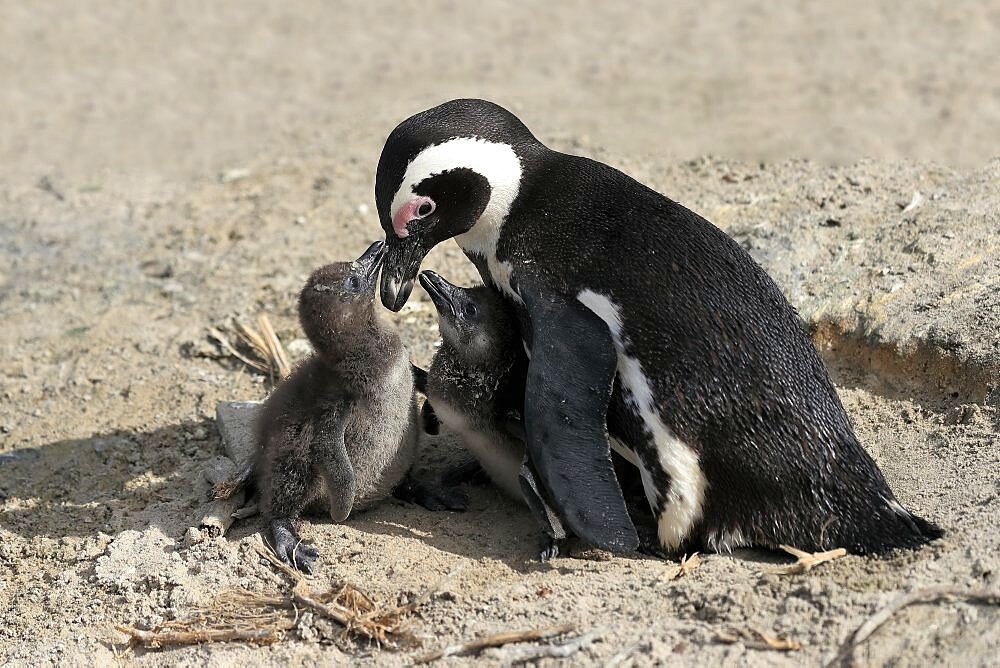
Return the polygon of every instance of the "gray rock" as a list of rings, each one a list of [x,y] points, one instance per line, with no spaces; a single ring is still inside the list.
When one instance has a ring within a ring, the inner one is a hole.
[[[744,244],[780,286],[807,324],[819,332],[818,343],[838,347],[848,339],[869,357],[874,349],[874,371],[903,380],[915,380],[963,402],[984,403],[1000,384],[1000,260],[1000,212],[991,196],[1000,177],[1000,158],[970,176],[931,166],[900,165],[886,177],[871,163],[861,162],[849,168],[823,168],[815,165],[790,163],[774,169],[744,167],[760,197],[751,206],[733,206],[729,192],[740,184],[714,187],[703,178],[673,188],[702,193],[692,206]],[[919,183],[921,192],[947,191],[948,197],[913,197]],[[708,162],[706,169],[736,167]],[[867,189],[853,183],[872,183]],[[835,218],[837,225],[823,223]]]
[[[216,424],[222,439],[224,449],[230,460],[239,464],[249,461],[255,449],[254,423],[262,407],[262,402],[256,401],[232,401],[217,403],[216,412]]]

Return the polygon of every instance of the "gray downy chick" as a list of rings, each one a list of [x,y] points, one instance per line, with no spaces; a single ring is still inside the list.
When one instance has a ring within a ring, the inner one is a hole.
[[[334,522],[342,522],[355,510],[370,506],[395,492],[404,500],[427,501],[425,488],[406,477],[415,459],[418,435],[412,370],[407,351],[394,328],[378,315],[374,307],[374,288],[381,260],[382,243],[375,243],[356,261],[330,264],[314,271],[299,296],[299,319],[316,352],[277,387],[265,402],[256,428],[259,448],[253,468],[261,508],[269,525],[276,554],[285,562],[309,573],[319,550],[301,543],[294,526],[302,511],[324,509]],[[458,503],[437,506],[462,506]]]
[[[524,501],[519,477],[525,453],[521,416],[528,359],[523,350],[515,315],[495,290],[485,286],[466,288],[454,286],[433,271],[423,271],[418,278],[437,309],[442,342],[433,359],[427,374],[426,396],[437,417],[461,437],[465,445],[482,469],[499,488],[518,501]]]
[[[496,290],[483,285],[471,288],[455,286],[433,271],[426,270],[419,275],[419,281],[437,309],[442,342],[425,375],[421,372],[421,390],[427,397],[424,407],[424,429],[436,434],[438,419],[459,436],[476,461],[457,466],[445,474],[446,485],[478,480],[482,473],[514,500],[534,508],[548,519],[538,556],[543,562],[557,556],[567,531],[537,482],[537,478],[525,456],[525,439],[522,415],[528,363],[515,313]],[[664,556],[650,531],[640,479],[633,461],[619,453],[624,451],[618,438],[611,440],[615,471],[625,493],[627,504],[639,529],[640,551],[658,556]],[[608,425],[614,436],[616,424]]]

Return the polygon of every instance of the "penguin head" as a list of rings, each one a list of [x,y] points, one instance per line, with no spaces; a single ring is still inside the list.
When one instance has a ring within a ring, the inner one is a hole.
[[[431,298],[439,314],[439,327],[443,341],[471,366],[489,366],[492,362],[510,358],[510,346],[518,346],[518,330],[510,308],[496,290],[481,285],[473,288],[464,288],[453,285],[433,271],[427,270],[420,273],[418,281]]]
[[[381,280],[381,300],[388,309],[398,311],[408,298],[423,258],[438,243],[463,234],[489,234],[490,229],[498,229],[518,194],[522,172],[522,153],[538,142],[520,120],[502,107],[484,100],[462,99],[445,103],[404,120],[389,136],[381,154],[376,173],[375,197],[381,224],[386,235],[386,255]]]
[[[299,299],[299,320],[314,349],[322,353],[329,353],[346,346],[351,338],[368,331],[361,325],[373,316],[376,279],[383,255],[383,242],[375,242],[355,261],[328,264],[314,271],[301,291]]]

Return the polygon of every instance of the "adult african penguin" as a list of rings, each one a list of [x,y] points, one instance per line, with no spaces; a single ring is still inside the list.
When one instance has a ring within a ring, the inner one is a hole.
[[[448,102],[404,120],[387,138],[376,171],[375,199],[387,242],[380,294],[385,306],[398,311],[407,300],[424,255],[438,243],[454,237],[488,284],[499,290],[517,311],[530,361],[525,391],[526,448],[548,498],[575,534],[613,552],[635,549],[638,540],[611,465],[607,421],[614,420],[641,473],[662,546],[670,551],[695,546],[714,550],[787,544],[810,550],[840,545],[855,553],[880,553],[898,547],[915,547],[941,535],[939,528],[905,510],[896,500],[875,463],[860,445],[819,356],[779,288],[739,245],[705,219],[605,164],[547,149],[515,115],[488,101],[467,99]],[[616,376],[622,390],[611,398]]]

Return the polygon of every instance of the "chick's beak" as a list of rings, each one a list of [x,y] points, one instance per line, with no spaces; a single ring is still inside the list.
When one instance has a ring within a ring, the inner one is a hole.
[[[384,243],[381,241],[376,241],[369,246],[366,250],[354,263],[362,272],[367,285],[371,285],[379,271],[384,257]]]
[[[420,273],[419,278],[420,284],[428,294],[440,314],[455,313],[455,308],[453,296],[454,286],[434,271],[426,270]]]

